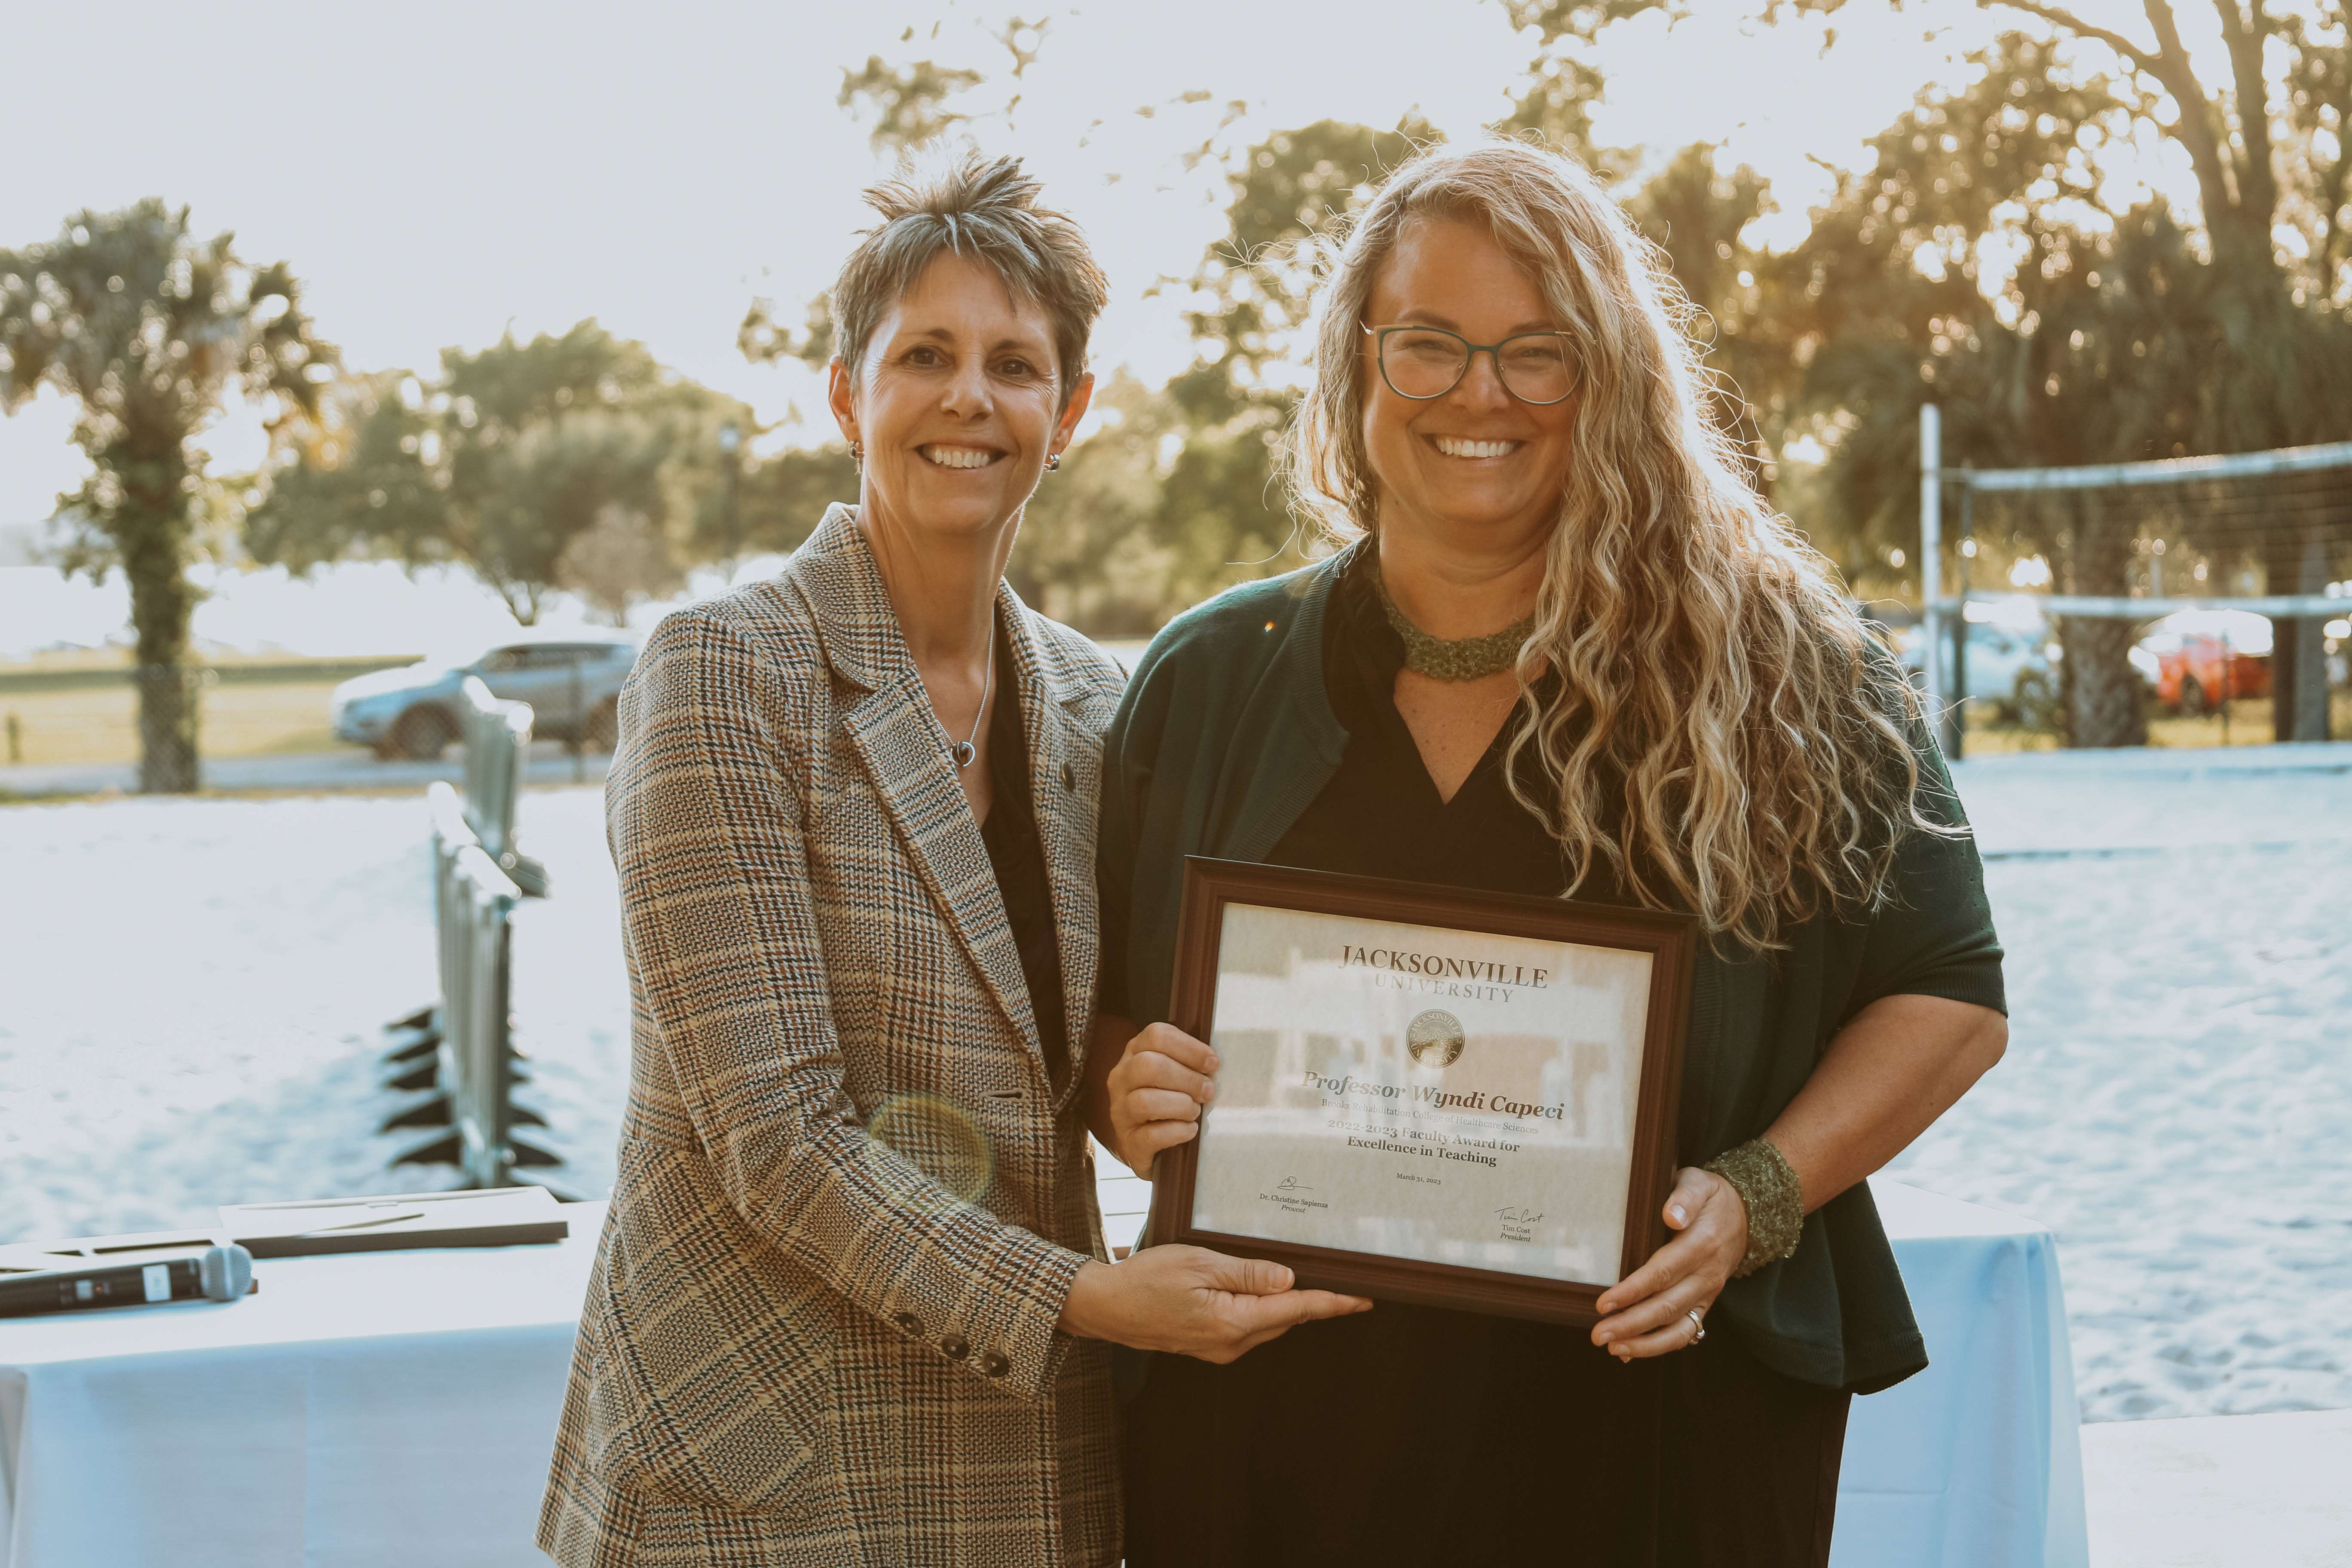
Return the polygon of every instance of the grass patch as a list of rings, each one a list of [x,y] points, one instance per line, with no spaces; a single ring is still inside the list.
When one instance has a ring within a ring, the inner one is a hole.
[[[215,684],[250,683],[262,685],[336,682],[380,669],[403,667],[416,661],[415,655],[315,658],[285,655],[218,652],[192,658],[192,665],[205,671],[207,679]],[[123,648],[37,654],[31,660],[0,664],[0,701],[23,694],[128,685],[131,676],[130,653]]]
[[[2158,707],[2150,709],[2147,744],[2152,749],[2210,749],[2271,744],[2273,740],[2273,707],[2270,698],[2235,700],[2227,705],[2227,718],[2219,712],[2191,717],[2169,713]],[[2059,749],[2060,742],[2053,732],[2002,720],[1993,703],[1973,701],[1969,705],[1965,753],[1972,756]],[[2352,739],[2352,689],[2331,692],[2330,734],[2336,739]]]
[[[109,763],[135,762],[139,757],[135,693],[127,684],[51,690],[0,692],[0,763]],[[201,753],[210,757],[255,756],[333,750],[338,746],[329,723],[329,704],[336,680],[312,680],[270,683],[225,682],[206,685],[202,690],[199,740]],[[9,719],[16,720],[11,753]]]

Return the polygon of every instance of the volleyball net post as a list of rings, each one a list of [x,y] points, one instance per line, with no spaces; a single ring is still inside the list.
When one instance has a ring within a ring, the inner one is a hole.
[[[1941,569],[1943,552],[1941,518],[1944,471],[1940,460],[1940,408],[1934,403],[1924,403],[1919,409],[1921,571],[1923,609],[1922,659],[1926,704],[1934,720],[1938,742],[1947,757],[1957,759],[1964,754],[1964,721],[1965,685],[1951,686],[1945,679],[1943,621],[1948,615],[1960,622],[1960,637],[1965,638],[1965,594],[1957,601],[1947,601],[1942,592]],[[1964,683],[1965,672],[1955,672]]]

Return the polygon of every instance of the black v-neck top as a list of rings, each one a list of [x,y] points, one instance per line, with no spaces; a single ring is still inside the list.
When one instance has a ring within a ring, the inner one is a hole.
[[[1273,863],[1456,887],[1549,896],[1562,893],[1570,878],[1560,847],[1543,822],[1511,795],[1504,771],[1517,710],[1505,717],[1485,752],[1450,800],[1442,799],[1409,728],[1394,704],[1392,687],[1405,659],[1404,643],[1388,623],[1369,569],[1370,554],[1361,554],[1335,587],[1325,631],[1327,689],[1335,716],[1349,733],[1345,763],[1266,856]],[[1520,780],[1536,780],[1540,799],[1539,769],[1523,758]]]
[[[992,804],[981,830],[1016,944],[1051,1081],[1057,1096],[1069,1081],[1069,1043],[1058,941],[1042,844],[1036,824],[1028,744],[1017,679],[1001,679],[988,725]],[[1000,628],[995,658],[1000,673],[1014,668],[1011,648]]]

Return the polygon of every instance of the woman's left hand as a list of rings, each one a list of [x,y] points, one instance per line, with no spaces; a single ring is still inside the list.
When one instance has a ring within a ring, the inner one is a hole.
[[[1637,1270],[1603,1294],[1596,1304],[1604,1316],[1593,1330],[1592,1340],[1623,1362],[1686,1349],[1697,1341],[1698,1328],[1688,1314],[1696,1310],[1702,1320],[1748,1250],[1748,1232],[1747,1211],[1737,1189],[1720,1176],[1694,1167],[1682,1169],[1663,1212],[1666,1226],[1678,1233]]]

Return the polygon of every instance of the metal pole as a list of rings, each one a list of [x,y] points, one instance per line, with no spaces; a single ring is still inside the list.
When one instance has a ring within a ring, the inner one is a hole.
[[[577,785],[585,782],[584,761],[585,726],[584,697],[582,669],[583,656],[575,649],[569,667],[571,724],[569,743],[572,761],[572,782]]]
[[[1967,657],[1969,626],[1966,612],[1970,589],[1973,540],[1973,489],[1966,481],[1966,468],[1964,464],[1960,499],[1960,543],[1957,556],[1958,613],[1955,618],[1952,639],[1954,700],[1947,756],[1954,761],[1965,757],[1966,708],[1969,691]]]
[[[2233,655],[2226,625],[2221,632],[2221,746],[2226,749],[2230,743],[2230,705],[2233,686]]]
[[[1955,746],[1951,718],[1947,710],[1943,666],[1941,596],[1941,515],[1940,418],[1938,406],[1930,403],[1922,405],[1919,414],[1920,465],[1920,555],[1923,609],[1923,670],[1927,708],[1939,744],[1949,755]]]

